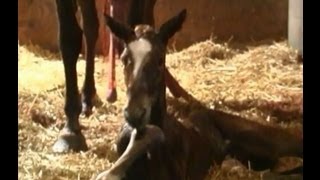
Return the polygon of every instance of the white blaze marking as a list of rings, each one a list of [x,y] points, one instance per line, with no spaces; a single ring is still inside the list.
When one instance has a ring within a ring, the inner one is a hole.
[[[138,73],[139,67],[141,66],[144,59],[147,54],[151,51],[152,47],[151,43],[147,40],[143,38],[138,39],[128,44],[128,48],[130,49],[135,63],[133,73],[134,76],[135,78]]]

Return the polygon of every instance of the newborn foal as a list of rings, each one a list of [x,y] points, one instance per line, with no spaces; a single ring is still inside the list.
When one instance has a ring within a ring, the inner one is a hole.
[[[181,119],[183,123],[189,121],[187,125],[182,123],[167,113],[166,108],[165,64],[166,46],[169,38],[173,36],[181,27],[186,17],[186,9],[162,25],[158,31],[147,25],[139,25],[134,30],[119,23],[110,17],[106,15],[106,22],[112,32],[125,42],[126,46],[121,58],[124,64],[124,76],[127,89],[127,103],[124,109],[124,116],[127,123],[122,128],[117,144],[117,150],[120,157],[111,169],[100,174],[97,179],[113,179],[174,180],[183,180],[187,179],[196,180],[204,179],[211,165],[215,163],[220,164],[227,153],[234,155],[245,162],[250,161],[253,169],[272,167],[278,158],[284,156],[302,156],[302,139],[296,137],[281,129],[264,125],[236,116],[219,111],[214,111],[198,104],[196,112],[188,119]]]

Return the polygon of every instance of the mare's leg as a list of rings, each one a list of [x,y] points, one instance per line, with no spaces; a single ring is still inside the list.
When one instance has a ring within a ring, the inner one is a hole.
[[[115,85],[115,37],[111,34],[113,33],[109,32],[109,42],[110,40],[109,49],[109,58],[107,72],[108,72],[108,76],[107,95],[107,101],[110,102],[115,102],[117,99],[117,93]],[[114,15],[113,8],[113,0],[109,0],[110,4],[110,16],[113,17]]]
[[[56,0],[59,26],[59,37],[60,49],[64,66],[65,75],[66,91],[65,108],[64,108],[67,120],[65,125],[60,134],[56,143],[54,144],[53,149],[56,152],[65,152],[69,150],[73,150],[77,151],[82,150],[86,150],[87,146],[84,138],[81,132],[79,120],[79,115],[81,112],[81,105],[80,96],[78,91],[77,80],[77,74],[76,65],[79,54],[81,49],[82,41],[82,32],[77,22],[75,15],[76,9],[76,5],[75,1],[69,0]]]
[[[124,48],[122,43],[114,36],[113,36],[111,32],[109,32],[109,37],[110,41],[109,48],[108,72],[108,76],[107,95],[107,101],[109,102],[113,102],[117,100],[116,82],[115,73],[115,65],[116,53],[120,56]],[[109,0],[110,7],[109,8],[109,15],[114,18],[121,22],[125,22],[125,18],[127,13],[128,6],[130,1],[128,0]]]
[[[110,38],[109,53],[108,70],[108,78],[107,95],[107,101],[111,103],[116,101],[117,99],[117,95],[115,79],[115,56],[116,52],[115,49],[115,45],[116,43],[114,38],[112,34],[110,34],[109,40]]]
[[[94,77],[94,66],[95,48],[98,36],[98,32],[99,24],[97,15],[97,11],[95,5],[95,1],[93,0],[78,0],[80,6],[83,19],[83,30],[86,42],[85,50],[86,58],[86,67],[85,78],[83,87],[82,92],[83,100],[82,98],[83,106],[83,111],[86,116],[88,116],[93,113],[92,112],[92,108],[94,104],[94,99],[96,95],[96,91]]]

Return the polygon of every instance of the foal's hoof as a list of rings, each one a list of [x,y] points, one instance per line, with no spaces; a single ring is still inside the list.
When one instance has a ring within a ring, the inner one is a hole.
[[[116,88],[111,88],[113,89],[108,89],[107,96],[107,101],[111,103],[115,102],[117,99],[117,93]]]
[[[66,129],[63,129],[60,133],[60,134],[57,141],[55,143],[53,147],[53,151],[56,153],[65,153],[71,151],[71,150],[76,152],[83,151],[87,151],[88,149],[85,139],[82,133],[80,132],[76,133]]]

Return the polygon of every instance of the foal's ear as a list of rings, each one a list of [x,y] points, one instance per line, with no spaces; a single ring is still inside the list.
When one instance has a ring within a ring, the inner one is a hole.
[[[114,19],[108,15],[106,13],[105,16],[105,20],[106,24],[114,35],[118,37],[120,39],[127,43],[129,41],[135,37],[135,32],[130,28],[126,26],[125,25],[118,22]]]
[[[173,17],[166,22],[160,27],[159,34],[162,41],[166,44],[171,37],[178,31],[182,28],[182,24],[183,24],[186,18],[187,13],[186,9],[183,9],[179,14]]]

